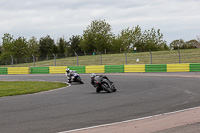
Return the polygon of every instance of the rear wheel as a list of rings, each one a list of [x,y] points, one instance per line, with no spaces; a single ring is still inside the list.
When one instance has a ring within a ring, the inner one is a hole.
[[[96,89],[97,94],[98,92],[99,94],[101,90],[98,86]]]
[[[77,81],[81,84],[84,84],[80,78],[81,77],[77,77]]]

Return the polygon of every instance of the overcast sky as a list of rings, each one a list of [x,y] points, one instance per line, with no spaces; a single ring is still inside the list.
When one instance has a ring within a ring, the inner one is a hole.
[[[193,39],[197,39],[198,35],[200,38],[200,0],[131,0],[0,0],[0,37],[4,37],[4,33],[9,33],[15,37],[13,38],[18,38],[19,36],[27,38],[27,40],[34,36],[39,40],[39,38],[44,37],[48,34],[52,38],[56,40],[64,36],[67,40],[73,35],[82,35],[84,30],[86,30],[87,26],[90,25],[93,20],[104,20],[111,25],[112,31],[115,35],[119,34],[122,29],[130,28],[134,27],[138,25],[142,28],[142,31],[147,30],[153,28],[160,29],[164,36],[164,40],[166,40],[168,44],[172,41],[176,39],[182,39],[186,41]],[[0,42],[2,42],[1,38]]]

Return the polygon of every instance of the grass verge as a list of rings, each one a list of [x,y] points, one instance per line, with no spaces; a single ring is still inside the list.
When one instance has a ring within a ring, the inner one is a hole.
[[[179,52],[176,50],[169,50],[167,51],[152,51],[152,64],[172,64],[179,63]],[[180,63],[200,63],[200,48],[196,49],[192,49],[180,50]],[[141,52],[137,53],[127,53],[127,64],[151,64],[151,56],[150,52]],[[126,64],[126,60],[125,55],[124,53],[116,54],[103,54],[102,52],[102,65],[122,65]],[[87,55],[85,56],[79,56],[78,59],[78,65],[81,66],[97,65],[101,65],[101,60],[100,55]],[[76,57],[57,58],[56,61],[56,66],[76,66],[77,64],[77,57],[75,56]],[[36,61],[35,64],[36,67],[49,66],[53,66],[55,65],[55,61],[56,60],[52,59],[51,60],[41,61]],[[14,67],[32,67],[34,66],[33,61],[32,63],[28,63],[16,64],[14,62]],[[0,65],[0,67],[11,67],[11,63],[7,63],[10,65]],[[139,60],[139,62],[136,62],[137,57]]]
[[[0,81],[0,97],[8,96],[21,95],[25,94],[29,94],[45,91],[51,90],[59,88],[66,87],[67,85],[67,84],[59,82],[49,82],[33,81]]]

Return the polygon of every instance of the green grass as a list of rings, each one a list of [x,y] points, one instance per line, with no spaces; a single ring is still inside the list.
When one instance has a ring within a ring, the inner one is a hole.
[[[152,51],[152,64],[172,64],[179,63],[179,54],[177,50],[170,50],[168,51]],[[151,56],[149,52],[143,52],[139,53],[127,53],[127,64],[151,64]],[[200,63],[200,48],[198,49],[197,49],[180,50],[180,56],[181,54],[180,62],[183,63]],[[124,53],[114,54],[103,54],[102,52],[102,65],[122,65],[126,64],[126,60],[125,55]],[[87,55],[85,56],[79,56],[78,59],[79,66],[97,65],[101,65],[100,55]],[[56,62],[56,66],[76,66],[77,64],[77,57],[67,57],[65,58],[57,59]],[[39,61],[35,63],[36,68],[37,67],[44,66],[54,66],[54,61],[56,60],[49,60],[45,61]],[[32,67],[34,63],[25,63],[23,64],[14,64],[14,67]],[[0,67],[11,67],[11,65],[0,65]],[[139,62],[135,62],[137,58],[139,58]]]
[[[0,97],[8,96],[21,95],[25,94],[29,94],[45,91],[51,90],[59,88],[66,87],[67,85],[67,84],[59,82],[48,82],[32,81],[0,81]]]

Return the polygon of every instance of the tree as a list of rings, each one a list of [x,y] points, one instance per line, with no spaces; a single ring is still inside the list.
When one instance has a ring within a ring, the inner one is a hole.
[[[185,43],[188,49],[191,49],[200,47],[200,42],[196,41],[198,40],[193,39],[193,40],[188,41]]]
[[[197,36],[197,40],[200,44],[200,36]]]
[[[138,47],[141,51],[143,45],[141,45],[142,40],[141,36],[142,37],[141,29],[138,24],[135,28],[134,26],[131,30],[129,27],[127,29],[123,29],[118,37],[118,38],[121,42],[122,44],[121,46],[124,51],[128,51],[133,49],[133,47]]]
[[[69,46],[68,51],[70,55],[74,55],[75,51],[77,53],[81,53],[82,51],[80,47],[79,46],[81,41],[81,37],[77,35],[75,36],[73,35],[69,40]]]
[[[157,30],[157,31],[153,28],[150,29],[152,30],[145,30],[143,34],[143,41],[145,46],[144,47],[145,50],[147,51],[152,50],[150,51],[167,50],[169,49],[167,45],[165,40],[163,40],[163,35],[164,34],[160,33],[160,29]]]
[[[157,31],[153,28],[150,30],[145,30],[143,33],[141,29],[138,24],[137,26],[132,28],[132,29],[129,28],[122,30],[118,38],[121,40],[123,49],[125,49],[125,51],[133,50],[133,47],[137,47],[137,50],[141,52],[146,51],[153,50],[151,51],[165,50],[169,49],[167,45],[165,40],[163,40],[163,35],[164,34],[160,33],[160,29],[157,30]]]
[[[12,51],[11,53],[13,46],[13,41],[14,43],[13,35],[12,37],[9,33],[5,33],[4,36],[5,37],[2,37],[3,42],[2,43],[2,50],[3,48],[2,53],[0,57],[1,62],[4,62],[4,63],[1,64],[8,64],[6,63],[5,62],[10,61],[10,55],[13,55]]]
[[[0,44],[0,64],[4,64],[1,58],[2,58],[3,50],[3,48]]]
[[[5,59],[6,57],[6,59],[10,58],[10,54],[11,55],[16,59],[27,58],[28,56],[28,47],[26,39],[23,37],[18,37],[17,39],[13,39],[13,35],[12,37],[11,35],[7,33],[3,35],[5,36],[3,38],[2,36],[3,42],[3,53],[1,57],[1,59]]]
[[[58,55],[62,56],[63,55],[65,54],[66,50],[66,44],[65,46],[66,43],[64,39],[62,38],[60,38],[57,44],[58,46]]]
[[[3,51],[3,48],[0,44],[0,57]]]
[[[52,54],[57,54],[58,52],[58,46],[54,44],[53,43],[52,50]]]
[[[200,48],[200,36],[197,36],[197,40],[199,43],[198,47],[196,48]]]
[[[3,41],[2,44],[3,48],[3,52],[9,52],[13,51],[13,45],[14,41],[13,36],[12,36],[8,33],[5,33],[3,38],[2,36]]]
[[[110,48],[112,40],[113,33],[111,32],[111,28],[110,24],[106,23],[105,20],[96,20],[92,21],[90,26],[87,27],[87,31],[86,29],[83,34],[83,39],[81,41],[79,46],[81,47],[82,51],[86,51],[93,52],[95,50],[101,52],[105,51],[105,48],[107,51],[111,49]]]
[[[123,44],[123,40],[121,38],[119,34],[117,37],[113,37],[111,47],[111,51],[114,52],[119,52],[120,53],[125,51],[125,48]]]
[[[29,53],[31,56],[32,54],[36,57],[39,57],[40,55],[39,47],[39,43],[35,37],[31,37],[33,38],[29,39],[28,43]]]
[[[94,44],[95,42],[93,36],[95,36],[91,33],[84,33],[83,37],[83,41],[82,39],[79,45],[81,48],[81,50],[88,52],[92,52],[96,50],[96,48]]]
[[[121,31],[121,36],[118,38],[121,40],[122,44],[122,49],[124,49],[124,51],[130,51],[128,50],[132,47],[130,47],[133,41],[133,37],[132,39],[133,34],[131,33],[133,33],[133,29],[129,30],[131,29],[128,28]]]
[[[170,49],[177,50],[178,49],[182,49],[182,45],[183,47],[185,43],[183,39],[178,39],[180,40],[175,40],[170,43]]]
[[[14,57],[18,59],[23,58],[27,58],[29,56],[28,43],[26,40],[26,38],[22,37],[20,37],[16,39],[15,40],[13,44],[13,50],[10,52],[12,52]]]
[[[53,39],[48,35],[45,37],[40,38],[39,43],[39,49],[42,57],[45,57],[49,55],[52,56],[53,54],[57,54],[53,52],[55,52],[56,51],[54,46],[55,44]]]
[[[200,43],[196,40],[195,39],[188,41],[184,42],[184,40],[182,39],[178,39],[180,40],[175,40],[170,43],[170,49],[175,49],[173,50],[180,49],[188,49],[199,48],[200,47]]]
[[[139,25],[137,25],[134,29],[134,26],[132,30],[134,30],[132,32],[133,42],[132,42],[135,48],[136,46],[137,50],[141,52],[144,51],[144,40],[143,36],[144,36],[141,29]]]

